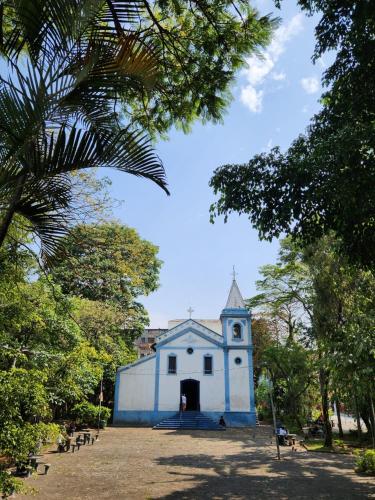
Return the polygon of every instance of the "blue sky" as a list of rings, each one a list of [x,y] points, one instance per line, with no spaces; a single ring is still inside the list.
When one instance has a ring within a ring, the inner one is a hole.
[[[125,202],[115,210],[115,216],[124,223],[137,229],[141,236],[160,246],[159,256],[164,262],[161,272],[159,290],[141,300],[149,312],[152,327],[166,327],[168,319],[188,317],[187,308],[193,306],[193,318],[218,318],[225,304],[231,281],[232,264],[236,266],[238,284],[245,298],[255,293],[255,280],[259,277],[258,270],[261,265],[275,262],[278,249],[278,242],[261,242],[246,217],[231,216],[226,224],[219,218],[213,226],[209,221],[209,207],[215,198],[208,184],[214,169],[222,164],[248,161],[252,155],[276,145],[286,148],[292,139],[304,130],[314,112],[319,109],[320,77],[327,62],[320,60],[314,66],[310,61],[314,46],[314,27],[318,18],[308,18],[299,11],[294,1],[284,0],[281,11],[276,11],[273,2],[260,0],[255,3],[261,14],[273,12],[283,20],[269,48],[265,50],[263,59],[249,58],[249,68],[239,74],[233,88],[234,100],[224,119],[224,125],[196,124],[189,136],[177,131],[171,131],[169,141],[157,143],[156,148],[166,167],[171,196],[167,197],[161,189],[149,182],[119,173],[110,173],[113,183],[111,190],[112,196]]]

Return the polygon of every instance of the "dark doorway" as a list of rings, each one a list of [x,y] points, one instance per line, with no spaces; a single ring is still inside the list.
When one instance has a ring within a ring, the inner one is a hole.
[[[188,411],[200,411],[200,382],[196,380],[192,379],[187,379],[180,382],[180,395],[185,394],[187,400],[186,409]]]

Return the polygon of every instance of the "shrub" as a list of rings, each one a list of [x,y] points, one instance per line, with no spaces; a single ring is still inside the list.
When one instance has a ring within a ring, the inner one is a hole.
[[[0,470],[0,491],[5,498],[12,495],[15,491],[15,493],[24,491],[24,486],[23,482],[19,479],[13,477],[7,472],[3,470]]]
[[[45,373],[35,370],[15,369],[8,371],[0,371],[0,426],[4,426],[8,422],[21,422],[32,421],[35,416],[45,419],[51,417],[45,385],[46,377]]]
[[[359,456],[356,461],[356,471],[359,472],[363,472],[368,473],[372,475],[375,475],[375,450],[366,450],[362,452],[361,452]]]
[[[51,423],[45,424],[47,423],[40,423],[35,425],[37,427],[38,441],[44,444],[48,443],[55,442],[57,438],[60,433],[60,428],[58,424]]]
[[[72,412],[78,423],[85,423],[92,426],[97,426],[99,419],[99,412],[100,414],[100,419],[106,422],[110,418],[111,412],[110,408],[102,406],[101,408],[92,404],[88,402],[84,402],[74,406]]]
[[[34,453],[38,451],[40,445],[49,441],[55,441],[56,438],[59,432],[59,427],[55,424],[47,424],[43,423],[33,424],[27,422],[20,425],[17,425],[9,421],[0,431],[0,452],[13,461],[26,461],[30,452]]]

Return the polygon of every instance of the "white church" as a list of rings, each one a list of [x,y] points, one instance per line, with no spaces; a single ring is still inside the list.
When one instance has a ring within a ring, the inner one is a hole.
[[[254,426],[256,422],[253,371],[253,350],[251,328],[251,316],[245,305],[234,277],[226,305],[220,316],[220,320],[175,320],[170,322],[168,331],[156,337],[155,353],[144,357],[131,364],[118,368],[115,389],[114,425],[138,424],[143,425],[155,425],[180,411],[182,394],[186,395],[186,411],[199,412],[217,422],[222,415],[228,427]]]

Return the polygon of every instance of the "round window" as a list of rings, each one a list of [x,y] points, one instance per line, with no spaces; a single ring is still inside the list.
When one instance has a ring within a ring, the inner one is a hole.
[[[187,352],[188,354],[192,354],[194,352],[193,348],[189,347],[188,349],[187,347]]]
[[[240,365],[242,363],[242,359],[240,357],[236,357],[234,361],[235,361],[235,364]]]

